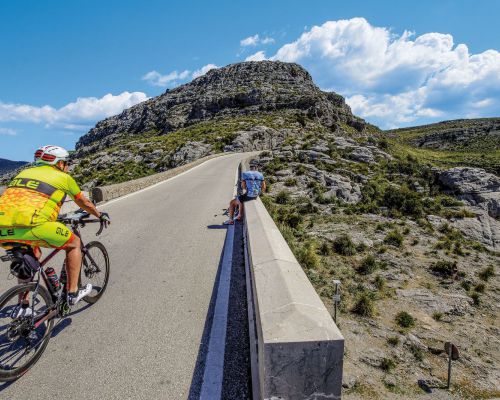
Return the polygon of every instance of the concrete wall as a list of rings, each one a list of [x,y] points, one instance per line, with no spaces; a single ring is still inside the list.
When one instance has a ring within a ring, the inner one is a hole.
[[[159,173],[141,178],[117,184],[99,187],[92,189],[92,199],[98,203],[111,200],[142,189],[170,178],[188,170],[210,159],[221,156],[230,154],[232,153],[220,153],[201,158],[188,164]]]
[[[344,338],[335,324],[262,202],[259,199],[245,203],[246,232],[254,303],[258,348],[258,373],[261,399],[339,399],[341,395],[344,342]]]

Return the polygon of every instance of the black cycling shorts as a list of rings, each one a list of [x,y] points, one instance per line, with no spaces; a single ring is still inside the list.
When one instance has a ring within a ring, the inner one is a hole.
[[[245,194],[238,196],[238,200],[241,202],[244,202],[254,200],[258,198],[256,197],[251,197],[247,196],[246,192]]]

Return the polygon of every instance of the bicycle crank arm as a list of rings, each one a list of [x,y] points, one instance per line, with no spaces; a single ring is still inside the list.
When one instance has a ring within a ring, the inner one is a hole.
[[[38,328],[42,323],[48,320],[53,318],[57,315],[58,311],[57,310],[53,310],[38,320],[34,325],[34,329]]]

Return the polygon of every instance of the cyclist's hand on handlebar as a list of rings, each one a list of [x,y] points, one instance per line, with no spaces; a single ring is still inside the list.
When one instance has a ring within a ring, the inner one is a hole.
[[[111,224],[111,220],[108,213],[102,211],[99,218],[101,222],[104,226],[106,229],[107,227],[107,226]]]

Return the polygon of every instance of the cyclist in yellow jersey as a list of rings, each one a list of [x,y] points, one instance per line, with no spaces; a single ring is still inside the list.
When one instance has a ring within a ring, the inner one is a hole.
[[[91,201],[84,196],[74,179],[67,173],[68,169],[69,153],[61,147],[55,146],[44,146],[35,152],[35,166],[22,171],[9,183],[7,188],[0,198],[0,245],[13,242],[29,244],[33,247],[44,247],[64,249],[66,253],[66,267],[68,279],[68,301],[73,305],[91,292],[92,287],[89,283],[85,288],[78,288],[78,280],[82,259],[80,238],[75,235],[64,225],[56,220],[66,196],[69,195],[79,207],[105,222],[110,223],[109,214],[99,212]]]

